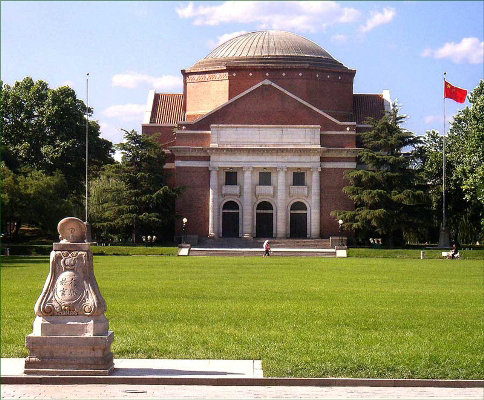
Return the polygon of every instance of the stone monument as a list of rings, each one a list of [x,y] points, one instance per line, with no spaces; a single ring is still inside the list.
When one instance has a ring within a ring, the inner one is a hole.
[[[49,375],[107,375],[114,370],[113,357],[110,348],[114,338],[114,333],[108,330],[109,322],[105,316],[106,304],[101,294],[93,272],[93,258],[89,243],[86,243],[86,226],[80,219],[69,217],[59,221],[58,227],[60,242],[54,243],[50,258],[50,271],[42,292],[34,307],[36,316],[33,326],[33,333],[26,336],[26,344],[30,355],[26,358],[24,372],[28,374]]]

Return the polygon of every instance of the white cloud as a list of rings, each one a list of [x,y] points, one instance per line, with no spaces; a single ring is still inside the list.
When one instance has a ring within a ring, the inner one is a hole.
[[[120,128],[117,128],[106,122],[99,122],[100,128],[101,137],[102,137],[114,143],[115,144],[121,142],[123,139],[123,133],[122,133]]]
[[[424,57],[432,57],[438,59],[447,58],[456,63],[463,63],[478,64],[484,62],[484,41],[480,42],[478,38],[474,37],[467,38],[463,38],[459,43],[449,42],[445,43],[441,48],[434,50],[428,48],[422,51],[421,56]]]
[[[345,35],[341,34],[336,34],[331,36],[331,41],[337,43],[346,43],[348,39],[349,38]]]
[[[64,82],[60,85],[63,86],[68,86],[72,88],[74,87],[74,83],[72,81],[68,80]]]
[[[121,74],[117,74],[112,77],[112,86],[115,86],[127,88],[137,88],[141,84],[149,84],[153,88],[161,90],[182,90],[183,85],[183,81],[181,77],[170,75],[165,75],[158,77],[151,76],[146,74],[142,74],[135,72],[129,72]]]
[[[233,38],[244,34],[248,32],[246,31],[236,31],[238,32],[234,32],[225,34],[218,36],[216,41],[211,40],[210,42],[209,40],[209,47],[213,48],[218,46],[223,43]]]
[[[109,107],[102,111],[102,115],[103,115],[109,118],[119,118],[123,121],[138,121],[141,123],[146,107],[146,104],[123,104],[121,105],[113,105]]]
[[[441,122],[443,119],[443,117],[441,117],[433,115],[427,115],[429,116],[425,116],[424,119],[425,124],[429,124],[434,122],[437,121]]]
[[[427,115],[429,116],[425,116],[424,119],[425,124],[437,123],[442,124],[444,120],[444,119],[442,115]],[[446,121],[448,123],[452,122],[453,120],[453,116],[447,116]]]
[[[275,29],[310,32],[315,32],[335,23],[350,23],[358,19],[360,12],[354,8],[344,7],[333,1],[319,1],[315,2],[309,1],[286,1],[282,2],[262,1],[227,1],[216,5],[210,5],[189,3],[175,9],[180,18],[188,18],[193,19],[193,25],[208,25],[213,26],[228,23],[257,23],[259,29]]]
[[[392,21],[392,20],[396,14],[395,10],[392,8],[383,8],[382,12],[374,11],[370,13],[370,17],[369,17],[364,25],[359,28],[363,32],[367,32],[382,24],[386,24]]]

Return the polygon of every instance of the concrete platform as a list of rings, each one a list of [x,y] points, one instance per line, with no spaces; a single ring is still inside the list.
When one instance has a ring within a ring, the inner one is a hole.
[[[108,377],[128,377],[151,378],[263,378],[262,365],[260,360],[179,360],[157,359],[115,359],[114,362],[115,371]],[[24,374],[24,365],[25,359],[21,358],[1,358],[0,369],[3,383],[6,377],[19,377],[30,378],[31,376]]]
[[[262,257],[265,251],[261,248],[208,248],[194,247],[190,249],[188,256],[245,256],[243,257],[257,256]],[[336,257],[337,253],[335,249],[315,248],[271,248],[271,256],[293,256],[326,257]]]

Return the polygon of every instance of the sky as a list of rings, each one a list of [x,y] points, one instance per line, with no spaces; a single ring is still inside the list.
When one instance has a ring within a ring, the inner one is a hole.
[[[473,90],[484,77],[484,10],[482,1],[325,2],[252,2],[248,1],[222,2],[60,2],[23,2],[1,1],[1,80],[11,85],[27,76],[46,81],[51,88],[69,84],[80,99],[86,100],[86,75],[89,71],[89,104],[94,110],[93,118],[100,123],[102,136],[116,144],[122,141],[121,128],[140,130],[149,89],[170,93],[182,93],[182,78],[180,70],[191,66],[206,55],[219,44],[238,34],[266,29],[291,31],[312,40],[349,68],[356,69],[354,93],[381,93],[386,88],[401,106],[401,113],[409,116],[404,127],[419,135],[431,129],[443,132],[443,73],[447,71],[447,81],[458,87]],[[446,119],[450,120],[457,111],[469,105],[446,100]]]

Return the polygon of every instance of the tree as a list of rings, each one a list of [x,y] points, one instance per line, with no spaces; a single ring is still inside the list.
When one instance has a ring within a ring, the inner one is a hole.
[[[481,81],[469,96],[470,105],[456,114],[450,128],[446,141],[446,214],[451,237],[463,243],[471,243],[483,239],[484,231],[484,81]],[[434,219],[432,223],[434,234],[431,239],[436,240],[435,235],[442,220],[442,162],[443,138],[435,131],[429,131],[417,149],[424,178],[431,196]]]
[[[399,107],[395,104],[389,113],[379,120],[372,119],[368,121],[372,128],[368,131],[360,134],[363,145],[363,149],[359,152],[358,161],[363,167],[345,174],[350,186],[344,187],[344,192],[352,199],[355,205],[354,211],[334,211],[333,215],[343,220],[345,228],[356,232],[360,240],[376,236],[382,236],[389,245],[402,244],[404,235],[420,235],[427,217],[428,203],[419,174],[415,166],[415,152],[404,153],[404,149],[415,146],[420,140],[414,135],[400,126],[406,117],[399,115]]]
[[[126,188],[124,184],[116,174],[109,171],[103,170],[99,176],[90,182],[89,187],[89,199],[90,221],[94,232],[100,241],[117,241],[125,236],[125,226],[118,221],[120,201],[123,198]]]
[[[101,175],[91,186],[91,192],[96,204],[92,210],[93,228],[98,234],[109,235],[130,235],[134,243],[143,235],[155,235],[159,237],[167,237],[171,235],[175,220],[174,201],[178,191],[170,189],[166,184],[166,178],[163,168],[165,161],[165,155],[156,138],[138,134],[135,130],[129,131],[124,130],[124,142],[116,146],[122,152],[122,159],[120,164],[106,166]]]
[[[67,181],[70,191],[82,192],[84,178],[86,107],[84,103],[76,97],[74,90],[67,86],[51,89],[46,82],[40,80],[35,82],[29,76],[11,86],[1,82],[2,125],[1,156],[7,167],[16,173],[22,168],[26,167],[52,174],[56,171],[60,171]],[[115,162],[112,157],[113,152],[112,143],[100,137],[100,129],[97,121],[89,121],[89,162],[91,171],[97,171],[103,164]],[[89,115],[93,114],[90,108]]]
[[[461,241],[469,242],[483,239],[484,235],[484,80],[481,80],[478,86],[469,94],[468,98],[470,105],[456,114],[451,124],[448,136],[448,159],[453,168],[450,181],[450,186],[462,190],[463,196],[462,200],[466,202],[466,213],[464,218],[468,220],[460,224],[457,234],[461,236]],[[469,225],[474,228],[469,231]]]
[[[41,171],[35,170],[24,170],[18,174],[13,173],[2,161],[1,166],[2,190],[2,225],[11,224],[15,226],[15,237],[22,223],[32,224],[38,226],[46,232],[51,234],[55,232],[59,220],[66,216],[74,213],[75,205],[68,193],[66,180],[59,170],[50,176]]]

